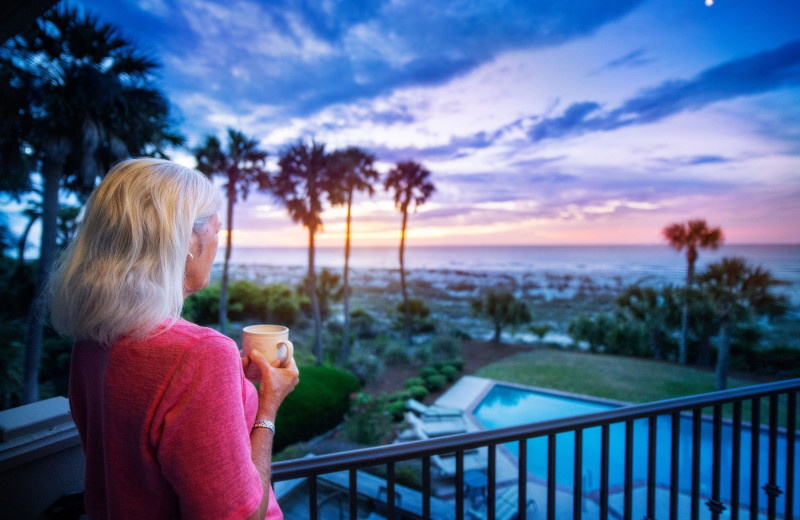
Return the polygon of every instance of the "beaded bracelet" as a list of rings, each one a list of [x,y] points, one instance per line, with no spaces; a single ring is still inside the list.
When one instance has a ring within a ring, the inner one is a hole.
[[[262,419],[260,420],[256,420],[254,424],[254,428],[266,428],[270,430],[274,435],[275,433],[275,427],[274,423],[268,420]]]

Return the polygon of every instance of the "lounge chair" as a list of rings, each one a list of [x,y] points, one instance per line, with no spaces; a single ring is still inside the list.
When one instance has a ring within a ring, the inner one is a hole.
[[[405,416],[405,420],[409,427],[416,432],[418,438],[430,438],[467,432],[467,424],[462,414],[447,416],[438,416],[434,418],[430,418],[427,416],[417,417],[414,413],[406,412]]]
[[[515,485],[511,485],[496,494],[495,507],[495,520],[512,520],[518,518],[519,514],[518,507],[518,490]],[[482,509],[473,508],[467,509],[467,517],[476,520],[484,520],[488,518],[487,503]],[[538,507],[534,499],[530,498],[526,500],[526,518],[533,519],[537,518]]]
[[[453,408],[436,405],[428,406],[420,402],[410,398],[405,405],[406,409],[413,412],[423,420],[439,420],[457,417],[463,417],[463,410],[457,408]]]

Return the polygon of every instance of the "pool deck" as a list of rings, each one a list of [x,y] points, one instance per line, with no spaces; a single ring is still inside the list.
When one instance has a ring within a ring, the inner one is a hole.
[[[469,432],[486,430],[473,413],[478,406],[497,381],[474,376],[464,376],[436,400],[434,404],[463,410],[467,426]],[[502,446],[498,446],[496,464],[497,493],[508,487],[517,485],[518,466],[516,457]],[[529,474],[526,489],[527,497],[536,503],[528,510],[528,518],[542,518],[546,517],[547,497],[547,483]],[[573,493],[571,489],[556,488],[556,518],[572,518]],[[645,518],[647,499],[646,486],[635,484],[632,496],[633,518]],[[609,511],[611,518],[622,518],[624,506],[624,490],[615,488],[610,490],[608,498]],[[656,487],[656,518],[669,518],[669,495],[668,490]],[[588,492],[583,499],[583,513],[592,519],[599,516],[599,503],[596,496]],[[690,514],[691,500],[688,495],[680,494],[678,500],[679,518],[688,518]],[[703,500],[699,509],[699,519],[704,520],[712,517]],[[533,390],[541,390],[551,393],[561,393],[548,390],[514,385]],[[742,519],[750,513],[743,508],[739,514]],[[612,401],[604,401],[610,404],[628,404]],[[730,516],[730,511],[726,510],[722,517]],[[759,513],[758,518],[766,518],[765,514]],[[528,456],[536,456],[530,452]]]

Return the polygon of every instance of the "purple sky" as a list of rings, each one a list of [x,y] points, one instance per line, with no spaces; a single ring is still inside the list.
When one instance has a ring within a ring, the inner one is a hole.
[[[329,150],[355,145],[375,154],[382,173],[401,160],[417,160],[431,171],[437,191],[409,220],[408,245],[463,244],[662,244],[660,230],[669,223],[700,217],[724,229],[728,243],[799,243],[800,237],[800,11],[797,0],[719,0],[708,7],[704,0],[496,1],[432,2],[428,0],[352,1],[83,0],[70,2],[121,28],[121,32],[163,63],[160,82],[192,147],[210,132],[224,138],[230,126],[258,139],[274,159],[286,145],[302,137],[324,142]],[[236,208],[234,241],[238,245],[304,245],[307,234],[287,218],[285,210],[267,195],[255,194]],[[373,199],[360,196],[354,209],[354,245],[396,245],[401,217],[381,188]],[[343,209],[325,210],[319,245],[340,245],[343,240]],[[194,167],[191,153],[178,151],[174,158]]]

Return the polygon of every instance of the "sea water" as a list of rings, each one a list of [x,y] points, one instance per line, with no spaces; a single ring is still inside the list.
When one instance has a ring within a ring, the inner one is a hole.
[[[504,273],[519,275],[525,273],[551,274],[559,276],[587,277],[597,280],[618,279],[626,285],[635,283],[670,284],[680,285],[684,282],[687,268],[685,254],[663,245],[599,245],[595,246],[480,246],[408,247],[404,256],[406,270],[423,270]],[[742,257],[751,265],[761,267],[786,284],[776,289],[789,296],[793,305],[800,305],[800,245],[724,245],[716,250],[700,250],[695,272],[701,272],[711,263],[718,262],[724,257]],[[243,265],[286,266],[306,266],[308,262],[308,248],[240,248],[232,249],[231,263]],[[358,247],[351,250],[350,267],[354,269],[399,269],[399,252],[397,247]],[[316,248],[315,262],[316,268],[342,269],[344,262],[343,248]],[[221,263],[225,252],[221,248],[216,260]]]

